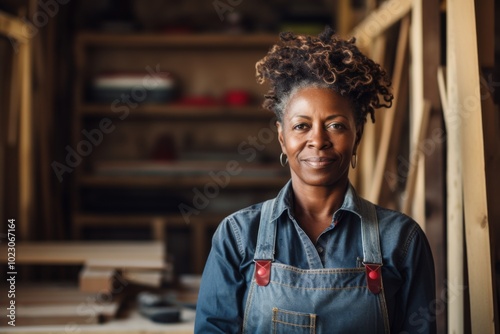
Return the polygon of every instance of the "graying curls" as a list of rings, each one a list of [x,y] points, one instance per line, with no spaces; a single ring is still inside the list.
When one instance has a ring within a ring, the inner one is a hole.
[[[269,82],[271,87],[265,96],[263,107],[275,113],[279,121],[282,121],[283,111],[291,92],[298,86],[303,86],[305,81],[315,86],[324,87],[331,89],[343,96],[349,98],[354,104],[357,124],[365,124],[368,113],[375,122],[374,110],[383,107],[388,107],[392,105],[393,96],[390,92],[391,82],[386,73],[380,66],[360,52],[355,45],[355,39],[344,40],[335,35],[331,27],[326,27],[324,31],[316,37],[303,35],[296,35],[289,32],[280,33],[280,43],[274,45],[265,57],[256,63],[256,77],[258,83]]]

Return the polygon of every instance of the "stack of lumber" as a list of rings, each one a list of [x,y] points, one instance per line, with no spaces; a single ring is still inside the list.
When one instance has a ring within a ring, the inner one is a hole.
[[[36,285],[21,285],[16,288],[16,326],[66,325],[70,324],[75,325],[88,325],[97,324],[108,320],[114,318],[120,306],[121,300],[120,295],[116,296],[106,296],[101,294],[81,292],[77,285],[47,285],[38,284]],[[10,320],[6,317],[0,324],[2,326],[6,326],[6,322]],[[4,300],[1,301],[0,307],[7,307]]]
[[[16,292],[17,325],[52,325],[73,323],[78,324],[97,324],[114,317],[120,306],[124,289],[131,284],[138,284],[151,287],[160,287],[165,275],[169,269],[165,260],[164,244],[158,241],[136,242],[90,242],[28,242],[16,244],[16,264],[35,265],[73,265],[82,266],[79,276],[79,286],[74,285],[70,287],[39,286],[19,287]],[[7,251],[3,245],[0,249],[0,262],[7,262],[6,256]]]

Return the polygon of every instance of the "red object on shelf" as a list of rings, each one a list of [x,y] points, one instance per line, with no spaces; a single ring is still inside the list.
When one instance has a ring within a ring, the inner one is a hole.
[[[242,106],[247,105],[250,103],[250,95],[248,91],[242,90],[230,90],[225,93],[224,98],[224,103],[228,105],[238,106]]]

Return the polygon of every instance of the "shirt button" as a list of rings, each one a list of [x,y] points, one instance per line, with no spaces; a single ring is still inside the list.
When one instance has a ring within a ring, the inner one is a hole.
[[[320,246],[318,246],[317,249],[318,253],[322,253],[324,249]]]

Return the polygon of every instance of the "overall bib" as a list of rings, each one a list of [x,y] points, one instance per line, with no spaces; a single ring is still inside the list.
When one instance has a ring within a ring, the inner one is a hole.
[[[309,333],[389,333],[389,323],[381,276],[382,257],[380,247],[378,224],[374,205],[360,198],[361,223],[363,254],[365,266],[357,268],[302,269],[274,262],[275,241],[278,222],[270,219],[274,200],[269,200],[263,204],[255,254],[255,270],[247,298],[243,323],[243,333],[283,333],[290,334]]]

